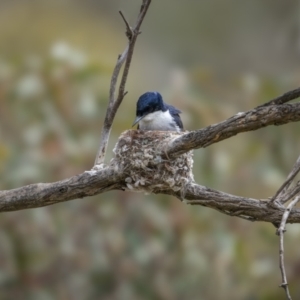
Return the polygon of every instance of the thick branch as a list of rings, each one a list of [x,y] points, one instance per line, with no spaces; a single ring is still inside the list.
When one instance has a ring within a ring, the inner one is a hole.
[[[199,130],[189,132],[173,140],[173,142],[169,144],[166,150],[166,155],[169,157],[174,157],[193,149],[204,148],[210,145],[231,137],[239,133],[243,132],[256,130],[269,125],[280,125],[292,122],[300,121],[300,103],[295,103],[293,104],[287,104],[263,106],[258,107],[247,112],[239,113],[228,119],[220,123],[209,126]]]
[[[22,210],[20,209],[36,208],[83,197],[96,195],[104,192],[117,189],[121,190],[128,189],[122,174],[116,173],[113,168],[106,168],[99,171],[94,171],[86,172],[68,179],[52,183],[42,183],[34,184],[11,190],[0,191],[0,212]],[[264,221],[279,224],[285,211],[285,207],[281,206],[269,206],[268,201],[236,196],[212,189],[194,183],[190,183],[185,186],[184,191],[175,192],[171,189],[162,191],[158,190],[154,190],[155,193],[162,193],[176,196],[181,199],[184,197],[184,201],[188,204],[205,206],[215,209],[231,216],[237,216],[252,221]],[[300,210],[294,208],[288,216],[287,223],[300,223]]]
[[[283,215],[285,211],[285,207],[280,205],[276,206],[270,206],[268,200],[259,200],[251,198],[236,196],[202,186],[195,183],[190,183],[186,185],[183,196],[181,191],[176,193],[168,191],[162,193],[174,195],[180,199],[184,196],[184,202],[188,204],[205,206],[214,209],[231,216],[237,216],[252,221],[262,221],[276,224],[280,224]],[[289,223],[300,223],[300,209],[295,209],[290,212],[287,221]]]
[[[35,208],[45,206],[78,198],[83,198],[83,197],[96,195],[111,190],[121,188],[120,177],[112,168],[106,168],[99,171],[92,171],[83,173],[64,180],[52,183],[41,183],[28,185],[20,188],[9,190],[0,191],[0,212],[22,210],[22,209]]]

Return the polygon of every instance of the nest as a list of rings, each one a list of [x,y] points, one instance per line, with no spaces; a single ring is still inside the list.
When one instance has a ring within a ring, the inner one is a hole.
[[[113,151],[116,157],[112,159],[112,165],[126,175],[125,181],[126,185],[129,190],[138,191],[151,192],[167,190],[171,190],[175,191],[184,190],[185,184],[194,180],[192,170],[193,163],[192,152],[188,152],[174,159],[168,159],[164,153],[168,143],[182,134],[182,133],[167,131],[150,131],[130,130],[122,133]]]

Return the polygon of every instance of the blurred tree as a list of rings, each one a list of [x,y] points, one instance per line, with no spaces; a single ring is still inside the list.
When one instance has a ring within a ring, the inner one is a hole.
[[[45,208],[0,214],[0,271],[1,299],[174,299],[283,299],[273,283],[279,280],[276,236],[273,227],[265,223],[252,224],[205,208],[186,206],[179,202],[160,195],[146,197],[131,193],[121,193],[116,191],[83,201],[77,200]],[[0,153],[1,189],[5,190],[32,183],[57,181],[88,169],[92,166],[106,109],[109,81],[115,59],[124,40],[119,29],[121,25],[117,10],[126,6],[126,15],[132,15],[137,1],[28,1],[2,1],[0,13]],[[146,22],[128,83],[127,110],[122,104],[113,128],[108,156],[120,133],[130,126],[134,115],[134,107],[137,96],[146,90],[161,90],[167,100],[184,111],[183,118],[187,129],[200,128],[227,118],[238,111],[245,111],[297,85],[299,80],[298,55],[298,1],[273,2],[251,1],[191,1],[154,2],[151,8],[151,17]],[[266,198],[276,192],[298,155],[298,123],[241,135],[195,153],[195,178],[203,184],[235,194]],[[292,295],[299,297],[298,277],[299,255],[295,242],[300,230],[295,226],[288,226],[286,245],[288,273]]]

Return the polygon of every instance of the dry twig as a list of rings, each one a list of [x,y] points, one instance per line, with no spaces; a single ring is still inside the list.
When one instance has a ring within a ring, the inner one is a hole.
[[[125,23],[126,27],[126,35],[128,39],[128,45],[122,54],[118,58],[111,80],[108,105],[104,122],[101,134],[99,149],[98,149],[94,165],[100,165],[104,164],[105,155],[110,134],[111,129],[115,115],[127,92],[125,92],[125,87],[132,58],[135,45],[137,38],[140,33],[140,28],[146,14],[148,10],[151,0],[143,0],[143,3],[140,9],[140,12],[137,18],[136,25],[132,28],[130,27],[122,12],[120,14]],[[125,64],[122,76],[120,81],[117,98],[115,94],[120,71],[125,61]]]
[[[282,219],[280,225],[276,231],[277,235],[279,235],[280,239],[279,252],[279,262],[282,278],[282,282],[280,286],[284,289],[288,300],[292,300],[291,296],[289,292],[288,284],[287,279],[284,262],[284,240],[285,226],[290,213],[293,208],[297,203],[300,199],[300,196],[297,196],[289,204],[286,208],[284,214],[282,215]]]
[[[283,104],[290,101],[295,99],[299,97],[300,97],[300,88],[298,88],[287,92],[282,95],[277,97],[262,105],[261,105],[257,107],[262,107],[272,105],[278,105]]]
[[[287,194],[289,188],[294,179],[299,172],[300,170],[300,156],[299,156],[293,168],[287,177],[287,178],[280,188],[278,190],[271,200],[273,203],[274,201],[283,202],[282,200]],[[292,198],[287,198],[289,199],[285,199],[285,202],[291,199]]]

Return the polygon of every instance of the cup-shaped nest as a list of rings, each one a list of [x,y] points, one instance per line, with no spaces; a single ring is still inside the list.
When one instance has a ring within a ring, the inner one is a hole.
[[[169,159],[165,153],[168,144],[183,133],[168,131],[151,131],[129,130],[122,133],[113,151],[115,155],[111,163],[114,167],[126,174],[125,182],[128,189],[136,191],[154,192],[157,191],[169,190],[178,191],[184,189],[185,184],[194,180],[192,171],[193,163],[193,155],[191,151],[183,154],[173,159]]]

